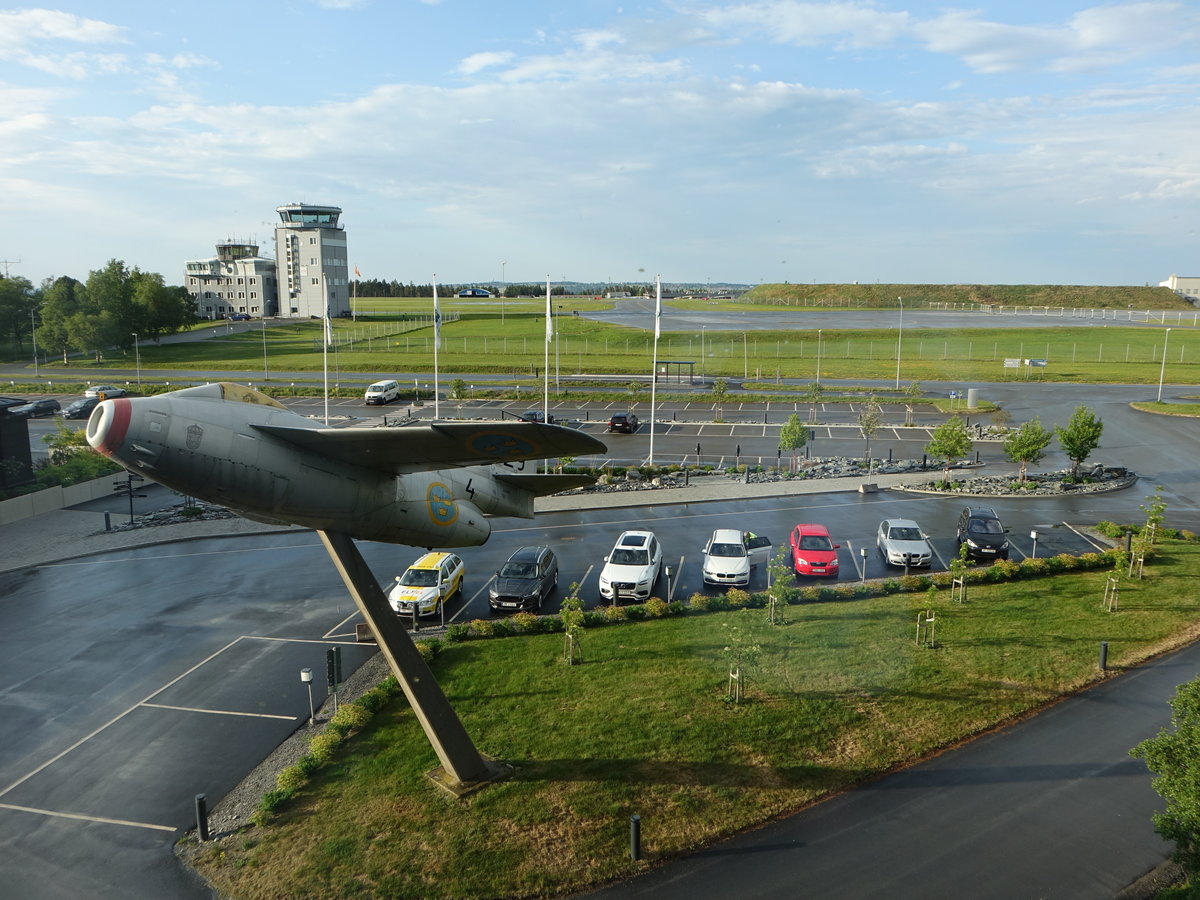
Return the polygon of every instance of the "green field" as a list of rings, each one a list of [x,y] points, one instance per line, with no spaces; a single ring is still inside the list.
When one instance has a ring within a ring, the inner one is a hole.
[[[934,380],[995,381],[1026,379],[1107,383],[1156,383],[1160,376],[1164,329],[1141,327],[1085,327],[1051,323],[1042,328],[945,330],[921,328],[917,314],[900,341],[901,382]],[[662,332],[658,348],[658,360],[691,361],[695,376],[754,379],[817,379],[836,379],[867,378],[893,380],[897,367],[897,330],[861,331],[822,329],[819,344],[815,328],[740,333],[688,331]],[[532,379],[543,368],[546,345],[544,312],[537,302],[507,301],[502,316],[499,302],[443,303],[442,345],[437,356],[440,374],[481,373]],[[211,341],[141,347],[141,368],[262,372],[265,352],[267,371],[321,371],[321,322],[303,320],[230,335],[215,327]],[[432,372],[434,351],[432,324],[398,317],[430,314],[430,301],[392,301],[388,314],[334,322],[336,346],[329,354],[329,366],[339,381],[343,373]],[[550,366],[561,374],[648,375],[652,357],[652,331],[611,325],[569,314],[576,309],[605,304],[569,299],[561,301],[557,340],[551,345]],[[1194,383],[1200,379],[1200,348],[1194,328],[1174,326],[1168,341],[1168,382]],[[72,359],[71,368],[136,368],[132,354],[95,363]],[[1005,359],[1045,358],[1049,364],[1043,369],[1005,368]],[[43,368],[52,379],[54,364]]]
[[[868,307],[899,308],[898,297],[910,308],[932,304],[948,305],[955,307],[978,305],[1009,307],[1091,308],[1100,309],[1192,309],[1191,304],[1167,288],[1126,286],[1050,285],[835,284],[762,284],[751,289],[742,300],[751,303],[781,305],[857,308]]]
[[[200,868],[227,896],[264,898],[549,896],[635,873],[653,863],[787,812],[1032,710],[1095,680],[1098,641],[1108,640],[1110,665],[1121,668],[1195,637],[1200,600],[1191,586],[1200,568],[1200,544],[1169,541],[1147,568],[1147,579],[1123,583],[1118,613],[1104,611],[1105,570],[972,588],[966,605],[919,593],[785,607],[785,624],[769,626],[764,609],[697,614],[587,629],[582,637],[583,665],[563,666],[561,633],[449,644],[432,666],[482,752],[513,764],[515,777],[461,801],[449,801],[423,778],[437,762],[404,699],[393,701],[283,808],[273,823],[221,839],[199,852]],[[727,700],[727,646],[759,647],[746,671],[747,699],[739,705]],[[935,649],[916,646],[913,622],[927,608],[938,616]],[[640,814],[646,862],[634,863],[627,856],[628,816]]]

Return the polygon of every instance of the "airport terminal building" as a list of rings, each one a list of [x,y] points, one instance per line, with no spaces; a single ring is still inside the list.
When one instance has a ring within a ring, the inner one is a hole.
[[[259,247],[252,243],[229,240],[216,245],[217,256],[185,262],[185,287],[193,298],[197,315],[204,319],[223,319],[236,314],[243,314],[258,317],[275,315],[277,310],[276,262],[259,255]]]

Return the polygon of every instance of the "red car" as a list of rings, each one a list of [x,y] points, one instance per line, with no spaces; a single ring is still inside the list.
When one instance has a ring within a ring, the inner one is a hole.
[[[825,526],[814,524],[798,524],[791,533],[790,543],[794,568],[798,574],[816,576],[837,576],[839,572],[839,564],[837,552],[841,545],[833,543]]]

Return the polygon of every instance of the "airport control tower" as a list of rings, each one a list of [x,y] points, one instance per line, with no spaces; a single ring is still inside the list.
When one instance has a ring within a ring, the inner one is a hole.
[[[329,315],[335,316],[350,315],[347,245],[344,229],[339,225],[340,208],[302,203],[294,203],[276,207],[281,219],[275,230],[279,316],[300,318],[319,317],[325,315],[325,299],[322,278],[324,274],[328,292]]]

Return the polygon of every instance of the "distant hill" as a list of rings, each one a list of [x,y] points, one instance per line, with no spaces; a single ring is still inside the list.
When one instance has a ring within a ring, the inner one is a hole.
[[[1158,287],[1062,285],[950,285],[928,284],[763,284],[753,288],[742,297],[742,301],[776,305],[803,305],[833,307],[877,307],[898,308],[897,297],[903,297],[905,305],[924,305],[928,303],[987,304],[1009,307],[1016,306],[1159,309],[1193,308],[1191,303],[1167,288]]]

